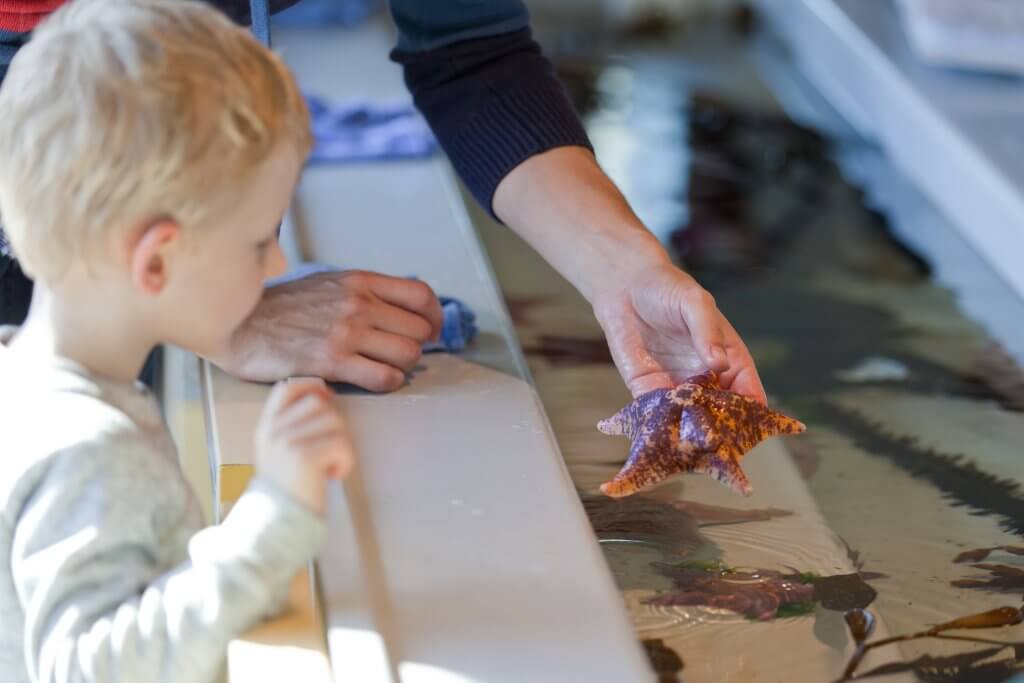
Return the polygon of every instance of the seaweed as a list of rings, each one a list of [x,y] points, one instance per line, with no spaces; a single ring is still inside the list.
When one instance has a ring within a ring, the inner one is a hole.
[[[872,642],[867,641],[875,621],[871,613],[861,609],[849,610],[844,617],[857,647],[838,682],[860,680],[871,676],[908,671],[916,671],[922,673],[925,680],[944,681],[961,680],[965,672],[992,674],[1009,673],[1013,670],[1004,664],[993,672],[991,665],[973,666],[1010,647],[1014,654],[1013,664],[1019,662],[1024,649],[1024,643],[1011,643],[970,636],[950,635],[948,631],[1000,628],[1019,624],[1024,618],[1021,610],[1015,607],[1006,606],[984,612],[964,616],[915,633],[889,637]],[[925,656],[908,663],[884,665],[859,676],[853,676],[864,656],[871,650],[888,645],[922,639],[941,639],[993,645],[998,646],[985,651],[968,653],[939,659]],[[1004,680],[1000,678],[984,680]]]
[[[1013,555],[1024,556],[1024,547],[1004,545],[965,551],[954,557],[954,562],[958,563],[967,562],[979,562],[988,558],[991,553],[998,551],[1004,551]]]
[[[678,679],[678,673],[684,669],[684,662],[677,652],[666,645],[662,639],[644,639],[641,643],[650,662],[658,677],[658,683],[676,683]]]
[[[969,578],[950,581],[952,586],[960,588],[973,588],[997,591],[1011,591],[1016,592],[1024,589],[1024,569],[1004,564],[988,563],[973,563],[972,567],[988,572],[988,578]]]
[[[520,296],[516,297],[506,297],[505,301],[510,317],[517,327],[529,327],[532,323],[530,316],[531,310],[550,304],[553,298],[552,296]]]
[[[816,606],[813,601],[805,601],[801,602],[795,602],[781,605],[776,612],[776,618],[792,618],[810,615],[814,613]]]
[[[537,356],[542,357],[555,365],[571,366],[582,365],[606,364],[610,365],[614,363],[606,340],[602,338],[591,338],[549,335],[541,335],[537,344],[524,346],[524,352],[529,356]]]
[[[1024,534],[1024,499],[1020,495],[1020,482],[1008,479],[1001,479],[981,469],[962,454],[946,454],[920,445],[911,437],[894,437],[884,433],[882,425],[874,423],[858,414],[825,401],[818,407],[819,417],[852,437],[857,446],[867,453],[887,460],[915,477],[928,481],[937,487],[953,504],[970,508],[972,512],[1001,516],[1000,527],[1015,534]]]

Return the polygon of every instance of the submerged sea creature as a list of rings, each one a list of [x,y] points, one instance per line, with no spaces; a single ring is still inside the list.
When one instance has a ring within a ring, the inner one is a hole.
[[[744,495],[749,495],[753,488],[739,465],[742,457],[762,440],[780,434],[794,434],[806,431],[803,423],[767,408],[756,401],[721,388],[716,373],[708,371],[690,378],[673,389],[659,389],[641,395],[614,416],[599,423],[598,428],[603,434],[627,436],[632,442],[629,457],[621,471],[610,481],[601,485],[601,492],[612,497],[627,496],[655,485],[676,474],[689,472],[706,474]]]
[[[647,604],[662,606],[706,606],[729,610],[755,620],[770,620],[778,617],[797,616],[813,612],[816,595],[814,581],[817,577],[807,574],[784,574],[778,571],[760,570],[741,571],[713,564],[704,567],[698,563],[685,563],[677,565],[656,563],[658,570],[673,580],[677,588],[647,600]]]
[[[675,582],[675,590],[665,592],[648,600],[647,604],[666,606],[706,606],[727,609],[752,619],[761,620],[798,616],[812,613],[817,605],[829,610],[838,611],[867,608],[875,599],[878,593],[857,573],[826,576],[794,570],[787,572],[763,569],[734,569],[714,561],[705,563],[689,561],[678,564],[655,563],[654,568]]]
[[[867,608],[875,599],[878,593],[857,573],[824,576],[792,569],[788,572],[763,569],[733,569],[715,561],[705,563],[689,561],[678,564],[655,563],[654,568],[675,582],[675,590],[665,592],[648,600],[647,604],[666,606],[706,606],[727,609],[755,620],[769,620],[779,617],[794,617],[812,613],[817,605],[829,610],[838,611]]]

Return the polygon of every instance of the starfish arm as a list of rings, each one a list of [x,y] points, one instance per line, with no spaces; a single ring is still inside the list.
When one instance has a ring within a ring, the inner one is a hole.
[[[762,434],[762,439],[768,438],[772,436],[787,434],[799,434],[806,431],[806,425],[800,421],[773,410],[767,410],[767,414],[760,422]]]
[[[747,496],[752,493],[752,486],[742,469],[739,461],[743,454],[740,450],[724,444],[718,451],[710,452],[706,454],[695,463],[694,472],[704,473],[723,484],[736,493]]]
[[[629,457],[619,473],[610,481],[602,485],[601,492],[613,497],[620,497],[650,488],[672,476],[692,469],[693,451],[692,444],[679,440],[678,415],[673,404],[662,402],[665,412],[657,419],[653,419],[643,425],[633,439]]]
[[[628,405],[614,415],[598,422],[597,427],[600,432],[606,435],[622,435],[626,433],[626,426],[630,420],[630,411],[631,405]]]
[[[766,439],[781,434],[795,434],[803,432],[806,428],[803,423],[764,406],[758,402],[746,397],[722,391],[713,392],[711,411],[718,415],[719,429],[730,436],[724,441],[731,441],[740,452],[744,454]]]
[[[670,397],[671,391],[667,389],[658,389],[641,395],[613,416],[598,423],[598,430],[607,435],[625,435],[633,441],[648,422],[657,421],[659,414],[670,408],[666,402]]]

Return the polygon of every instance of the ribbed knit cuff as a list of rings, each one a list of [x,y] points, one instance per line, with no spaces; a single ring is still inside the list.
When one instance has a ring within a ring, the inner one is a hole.
[[[476,40],[422,53],[393,52],[392,58],[405,67],[405,78],[419,108],[423,113],[459,175],[478,202],[493,215],[493,198],[497,187],[507,174],[528,158],[557,147],[580,146],[593,150],[587,134],[553,69],[527,30]]]
[[[506,92],[494,92],[463,124],[444,131],[435,130],[458,173],[478,202],[493,215],[493,198],[499,184],[512,170],[530,157],[558,147],[571,146],[592,147],[584,128],[559,83],[550,78],[537,83],[526,84]]]

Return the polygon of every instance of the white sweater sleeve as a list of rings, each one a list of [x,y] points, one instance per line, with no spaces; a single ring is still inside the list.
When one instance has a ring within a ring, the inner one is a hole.
[[[279,602],[295,573],[312,559],[326,535],[325,521],[268,483],[256,479],[239,500],[223,524],[200,531],[190,540],[188,558],[173,568],[159,562],[163,542],[155,530],[168,527],[168,520],[156,523],[170,509],[180,513],[185,507],[169,505],[161,490],[167,486],[166,472],[155,459],[138,456],[147,445],[138,438],[117,438],[83,445],[58,453],[15,522],[11,571],[25,616],[25,661],[33,681],[52,683],[95,681],[108,683],[149,682],[185,683],[214,681],[222,671],[228,642],[266,615]]]

